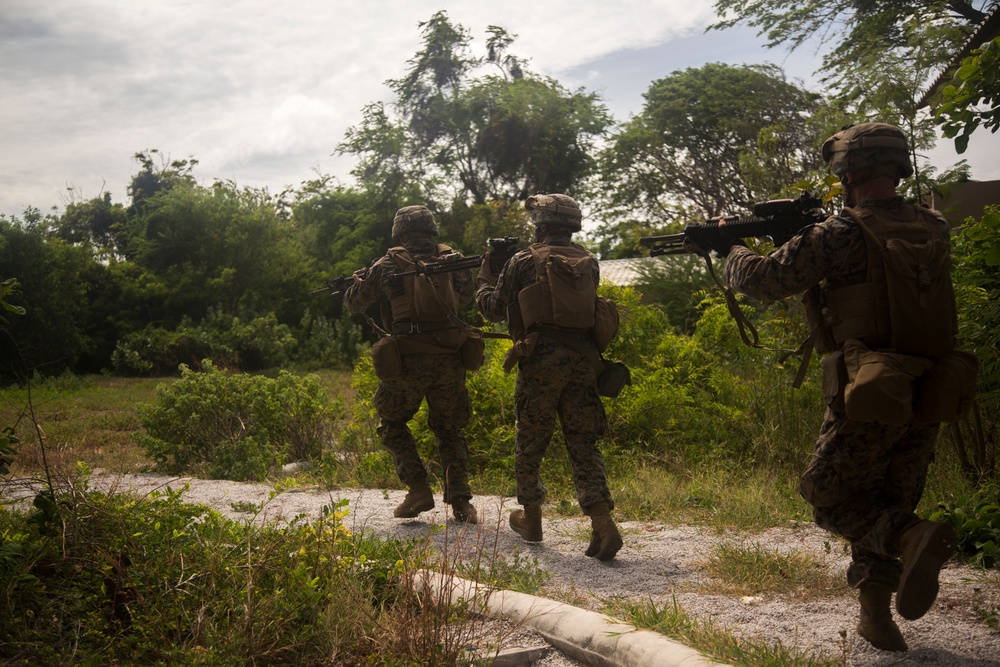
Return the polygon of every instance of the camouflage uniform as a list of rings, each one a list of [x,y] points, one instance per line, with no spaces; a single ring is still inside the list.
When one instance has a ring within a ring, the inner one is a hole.
[[[458,498],[471,498],[471,492],[468,480],[468,443],[462,432],[471,417],[471,404],[466,385],[466,370],[459,351],[437,353],[405,353],[401,355],[402,371],[398,377],[380,381],[374,397],[374,406],[381,420],[378,430],[383,446],[390,452],[398,478],[409,487],[426,481],[427,473],[407,423],[416,413],[425,397],[428,404],[428,426],[436,437],[444,479],[444,499],[446,503]],[[380,299],[386,302],[401,289],[399,281],[391,276],[398,270],[394,260],[388,254],[373,263],[363,280],[349,287],[344,294],[345,305],[354,312],[361,312]],[[415,261],[426,261],[436,257],[436,244],[431,239],[413,238],[402,244]],[[471,271],[457,271],[444,276],[451,276],[460,303],[470,303],[475,289]],[[434,343],[435,334],[395,334],[410,340]]]
[[[846,414],[828,407],[810,465],[800,480],[799,491],[813,508],[816,524],[850,541],[853,561],[846,576],[852,588],[867,582],[882,584],[895,591],[902,569],[897,538],[901,531],[919,519],[913,514],[924,488],[928,466],[932,458],[938,426],[910,423],[897,427],[848,419]],[[835,216],[822,223],[808,227],[796,237],[767,256],[759,256],[741,245],[731,248],[725,267],[725,282],[735,290],[761,300],[781,299],[801,292],[823,281],[832,288],[865,282],[868,260],[864,234],[852,219]],[[899,214],[907,206],[900,197],[862,202],[862,207],[878,208],[896,219],[913,219]],[[949,232],[947,223],[941,218],[941,234],[947,239]]]
[[[546,498],[546,488],[540,477],[541,463],[559,418],[570,459],[578,502],[584,511],[601,502],[613,509],[613,502],[607,484],[603,458],[596,441],[606,432],[607,422],[604,407],[598,392],[596,374],[592,363],[584,354],[542,334],[532,355],[519,361],[515,392],[516,439],[515,468],[518,502],[524,506],[541,504]],[[530,250],[522,250],[508,261],[494,286],[482,285],[475,296],[481,314],[493,321],[504,321],[508,304],[516,303],[519,290],[536,282],[534,261]],[[557,246],[572,246],[569,233],[545,238],[544,243]],[[594,346],[589,336],[580,331],[578,340]],[[593,275],[595,286],[601,281],[595,261]]]

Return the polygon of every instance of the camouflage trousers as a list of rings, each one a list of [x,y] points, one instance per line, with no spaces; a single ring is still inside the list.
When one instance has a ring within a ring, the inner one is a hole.
[[[402,372],[397,378],[381,381],[374,395],[374,406],[381,420],[381,425],[377,430],[384,446],[391,455],[397,475],[403,483],[410,485],[427,480],[427,472],[407,423],[413,418],[425,397],[428,405],[428,425],[436,439],[444,482],[444,501],[449,502],[456,498],[470,498],[472,494],[468,480],[468,443],[462,432],[471,418],[471,404],[466,385],[466,371],[458,352],[443,354],[406,354],[401,356]]]
[[[595,503],[606,502],[613,508],[613,502],[608,488],[603,458],[596,441],[606,432],[607,422],[603,404],[597,390],[595,372],[591,364],[582,354],[563,345],[542,338],[531,356],[519,361],[515,392],[516,437],[515,468],[517,499],[521,505],[541,504],[546,498],[546,488],[540,477],[541,464],[559,418],[570,461],[578,501],[584,512]]]
[[[848,540],[852,550],[852,562],[847,571],[847,581],[853,588],[867,582],[882,584],[896,590],[902,569],[899,559],[898,535],[918,519],[914,513],[924,489],[928,467],[933,457],[938,425],[907,425],[896,427],[850,420],[845,414],[828,409],[820,433],[813,458],[799,482],[800,495],[812,506],[817,525]]]

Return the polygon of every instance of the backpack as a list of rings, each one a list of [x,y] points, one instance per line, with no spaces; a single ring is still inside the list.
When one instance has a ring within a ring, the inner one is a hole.
[[[518,298],[525,329],[540,324],[562,328],[588,330],[594,327],[597,296],[593,276],[597,258],[580,246],[552,246],[545,244],[535,244],[529,247],[535,266],[536,282],[519,291]]]
[[[402,293],[390,299],[392,322],[413,322],[420,323],[445,321],[457,314],[458,304],[458,297],[454,289],[453,277],[449,272],[432,276],[421,274],[402,277],[403,287]],[[387,252],[395,262],[399,272],[412,271],[418,267],[404,247],[394,247]],[[438,262],[453,251],[448,245],[438,244]]]

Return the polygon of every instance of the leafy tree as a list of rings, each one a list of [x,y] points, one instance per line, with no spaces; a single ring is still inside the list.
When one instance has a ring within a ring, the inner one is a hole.
[[[980,125],[995,133],[1000,126],[1000,36],[973,50],[956,72],[952,83],[943,89],[936,112],[935,120],[941,127],[946,138],[954,138],[957,153],[964,153],[967,148],[970,136]]]
[[[420,25],[424,47],[415,54],[405,75],[387,83],[397,97],[390,109],[380,102],[365,107],[361,124],[349,130],[337,150],[360,158],[354,174],[363,183],[375,189],[379,202],[423,201],[433,206],[445,201],[467,199],[479,205],[494,199],[520,200],[536,191],[569,191],[581,184],[594,165],[589,156],[595,142],[612,120],[595,94],[567,91],[554,80],[536,76],[526,69],[524,61],[508,51],[515,37],[496,26],[489,26],[486,56],[474,56],[470,49],[471,35],[442,11]],[[490,74],[478,75],[483,66],[491,68]]]
[[[133,177],[127,191],[133,202],[129,210],[130,215],[140,215],[145,212],[148,201],[160,192],[168,191],[177,185],[185,185],[192,186],[196,184],[192,171],[198,163],[197,159],[170,160],[156,149],[149,149],[135,153],[133,158],[140,163],[141,169]],[[160,158],[159,165],[154,159],[154,155]]]
[[[792,51],[807,44],[833,45],[824,55],[820,71],[840,96],[850,97],[854,75],[865,70],[877,72],[888,55],[893,53],[921,72],[932,62],[940,65],[947,60],[975,24],[983,20],[997,0],[986,0],[979,10],[968,0],[854,0],[844,3],[827,0],[806,0],[790,3],[773,0],[715,0],[715,10],[721,19],[710,28],[723,29],[743,24],[757,28],[759,35],[766,36],[768,49],[782,44]],[[927,58],[929,46],[936,54],[936,58]]]
[[[603,155],[602,180],[612,208],[620,217],[639,216],[662,224],[678,217],[711,216],[748,208],[756,200],[766,199],[771,191],[754,191],[741,172],[741,159],[760,155],[759,146],[762,141],[770,145],[768,167],[774,178],[765,186],[769,189],[780,183],[788,183],[821,166],[815,145],[816,133],[809,120],[820,106],[820,96],[788,83],[780,69],[772,65],[733,66],[715,63],[674,73],[650,84],[642,112],[622,125]]]
[[[99,259],[107,259],[113,256],[120,256],[126,245],[127,239],[127,211],[121,203],[112,203],[110,193],[106,192],[101,196],[84,202],[67,204],[65,211],[55,223],[55,235],[73,244],[89,244]]]

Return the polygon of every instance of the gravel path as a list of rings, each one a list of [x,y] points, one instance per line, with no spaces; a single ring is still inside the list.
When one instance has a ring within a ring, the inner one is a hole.
[[[651,600],[660,607],[675,600],[689,615],[740,635],[794,647],[803,652],[841,658],[849,666],[903,665],[988,667],[1000,665],[1000,632],[991,630],[977,617],[976,608],[1000,610],[1000,589],[996,572],[987,573],[951,562],[942,573],[939,601],[925,617],[916,621],[897,620],[911,650],[904,654],[880,652],[856,635],[857,601],[851,594],[799,601],[772,596],[746,597],[705,594],[699,585],[710,579],[701,564],[718,544],[758,546],[766,551],[800,551],[811,555],[840,576],[849,562],[839,542],[811,524],[797,524],[756,534],[727,533],[721,536],[703,528],[643,522],[621,522],[625,545],[614,560],[606,564],[582,555],[590,536],[587,518],[545,518],[543,543],[525,544],[506,524],[508,513],[518,507],[512,498],[478,497],[473,500],[480,513],[480,524],[469,527],[452,521],[443,504],[411,521],[392,518],[392,509],[403,498],[403,491],[344,489],[330,492],[307,489],[285,492],[268,501],[272,488],[267,485],[149,475],[93,476],[92,486],[111,486],[143,493],[168,484],[176,490],[189,483],[186,500],[208,505],[236,520],[251,516],[233,509],[244,503],[265,504],[260,516],[269,520],[316,514],[322,507],[347,498],[349,511],[345,524],[355,530],[371,530],[383,536],[401,538],[431,536],[439,549],[470,558],[517,554],[534,560],[553,576],[539,594],[599,612],[603,601],[615,599]],[[580,664],[554,652],[533,664],[539,667],[567,667]],[[532,643],[531,634],[509,629],[518,642]]]

